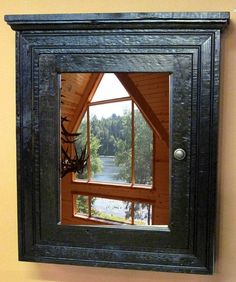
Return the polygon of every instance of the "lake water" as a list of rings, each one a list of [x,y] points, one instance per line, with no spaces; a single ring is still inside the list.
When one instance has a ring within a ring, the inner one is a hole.
[[[94,175],[92,180],[94,180],[100,182],[124,183],[126,182],[123,180],[117,179],[117,177],[119,173],[119,169],[115,164],[115,157],[113,156],[100,156],[100,158],[102,162],[103,170],[100,172]],[[124,201],[120,201],[116,200],[101,198],[96,198],[96,200],[93,205],[95,209],[104,213],[116,216],[123,217],[125,221],[126,204]]]
[[[93,180],[101,182],[106,182],[121,183],[125,183],[125,181],[123,180],[117,179],[117,177],[119,173],[119,169],[115,164],[115,157],[113,156],[100,156],[100,158],[102,162],[103,170],[100,172],[95,174],[92,179]]]
[[[126,219],[126,214],[129,210],[131,203],[126,201],[112,199],[108,199],[100,197],[93,197],[92,209],[101,214],[98,218],[114,220],[123,223],[131,223],[131,218]],[[115,164],[115,156],[100,156],[102,162],[103,168],[101,172],[94,175],[93,180],[98,182],[117,183],[126,183],[126,182],[117,178],[119,172],[119,168]],[[135,219],[135,224],[147,225],[147,221],[148,211],[146,207],[142,208],[140,207],[139,211],[135,211],[135,218],[138,218],[138,223]],[[139,217],[136,213],[140,213]]]

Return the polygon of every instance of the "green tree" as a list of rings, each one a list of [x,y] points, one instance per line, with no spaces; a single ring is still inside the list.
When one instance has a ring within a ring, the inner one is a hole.
[[[124,180],[125,182],[130,183],[131,181],[131,159],[132,154],[131,145],[129,144],[124,140],[119,139],[116,143],[115,163],[119,168],[119,172],[117,176],[116,175],[116,179]]]
[[[134,150],[134,166],[135,182],[138,184],[145,184],[152,185],[152,178],[153,156],[153,134],[152,130],[139,110],[135,110],[134,115],[135,123],[135,127]]]
[[[150,185],[152,182],[153,142],[153,134],[151,129],[144,118],[139,110],[135,108],[134,115],[134,171],[135,183],[140,184],[146,184]],[[127,182],[131,182],[130,176],[131,168],[131,159],[132,153],[130,136],[131,136],[132,129],[131,122],[127,122],[127,120],[130,116],[130,114],[126,113],[124,118],[123,118],[126,122],[123,121],[123,139],[118,140],[116,147],[115,162],[119,167],[119,173],[118,178],[126,181]],[[144,209],[149,208],[149,205],[144,203],[136,203],[133,208],[129,202],[126,202],[126,219],[130,218],[132,213],[132,207],[134,210],[134,218],[137,220],[144,220],[142,211]],[[148,213],[144,216],[147,217]]]
[[[152,184],[152,162],[153,142],[152,131],[140,111],[137,108],[134,113],[135,122],[134,135],[134,169],[135,183],[140,184]],[[131,125],[131,114],[126,112],[122,119],[122,138],[117,141],[116,144],[115,163],[119,168],[119,173],[117,178],[124,180],[127,182],[131,182],[131,160],[132,156],[131,141],[131,134],[132,130]]]
[[[93,175],[95,174],[102,171],[103,168],[101,159],[100,159],[98,151],[101,146],[99,139],[95,136],[94,135],[90,135],[90,154],[91,172],[91,176],[95,176]]]
[[[84,215],[90,216],[89,215],[89,197],[84,195],[78,195],[76,199],[77,213]],[[92,207],[93,205],[96,200],[96,198],[92,197],[90,198],[91,204]],[[94,216],[98,214],[98,212],[92,208],[91,213]]]
[[[102,163],[98,153],[99,149],[101,145],[99,140],[96,136],[92,135],[90,135],[90,154],[91,172],[91,176],[92,176],[96,173],[101,171],[102,169]],[[80,134],[80,138],[78,140],[76,144],[77,151],[79,152],[85,147],[83,146],[87,146],[87,124],[86,113],[85,116],[82,121],[78,130]],[[81,195],[77,197],[76,202],[77,210],[78,212],[83,214],[88,215],[88,196],[85,196]],[[76,178],[83,179],[87,179],[88,177],[88,171],[86,166],[82,174],[78,174],[77,173]],[[96,200],[92,196],[91,203],[92,203]]]
[[[77,212],[81,214],[88,215],[88,196],[80,195],[81,196],[77,196],[76,200]]]
[[[91,176],[92,176],[96,173],[102,171],[102,162],[99,156],[98,152],[101,145],[100,141],[97,137],[92,134],[90,134],[90,156],[91,172]],[[87,147],[87,126],[86,113],[85,116],[82,121],[78,130],[80,134],[80,135],[76,144],[77,151],[80,152],[86,145]],[[82,174],[77,174],[77,178],[82,179],[87,179],[88,177],[88,171],[86,166]]]

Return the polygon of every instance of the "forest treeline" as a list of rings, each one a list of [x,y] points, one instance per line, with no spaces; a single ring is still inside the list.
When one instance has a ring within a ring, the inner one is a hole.
[[[119,116],[115,114],[108,118],[97,119],[96,115],[91,118],[91,135],[96,136],[100,142],[100,146],[98,150],[99,155],[111,156],[115,156],[117,147],[117,141],[121,140],[126,143],[127,147],[131,147],[131,114],[128,112],[122,116]]]

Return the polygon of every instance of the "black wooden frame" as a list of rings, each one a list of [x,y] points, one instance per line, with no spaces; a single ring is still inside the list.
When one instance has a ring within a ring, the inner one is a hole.
[[[17,135],[19,258],[25,261],[47,262],[123,268],[208,274],[213,272],[215,238],[217,137],[220,33],[229,21],[229,13],[162,13],[108,14],[34,15],[7,15],[5,19],[17,33]],[[180,146],[188,152],[185,161],[172,160],[171,181],[171,215],[169,228],[145,227],[140,228],[126,227],[60,226],[59,203],[59,180],[60,154],[59,137],[60,121],[59,74],[63,72],[141,72],[166,71],[172,74],[172,121],[171,152]]]

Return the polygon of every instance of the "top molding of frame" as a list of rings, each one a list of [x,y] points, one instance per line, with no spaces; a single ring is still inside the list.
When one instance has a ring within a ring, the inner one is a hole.
[[[49,14],[27,15],[9,15],[5,16],[5,20],[11,27],[14,31],[39,30],[62,30],[104,28],[135,28],[140,27],[164,29],[218,29],[223,30],[225,26],[229,23],[230,13],[228,12],[165,12],[161,13],[124,13],[78,14]]]

